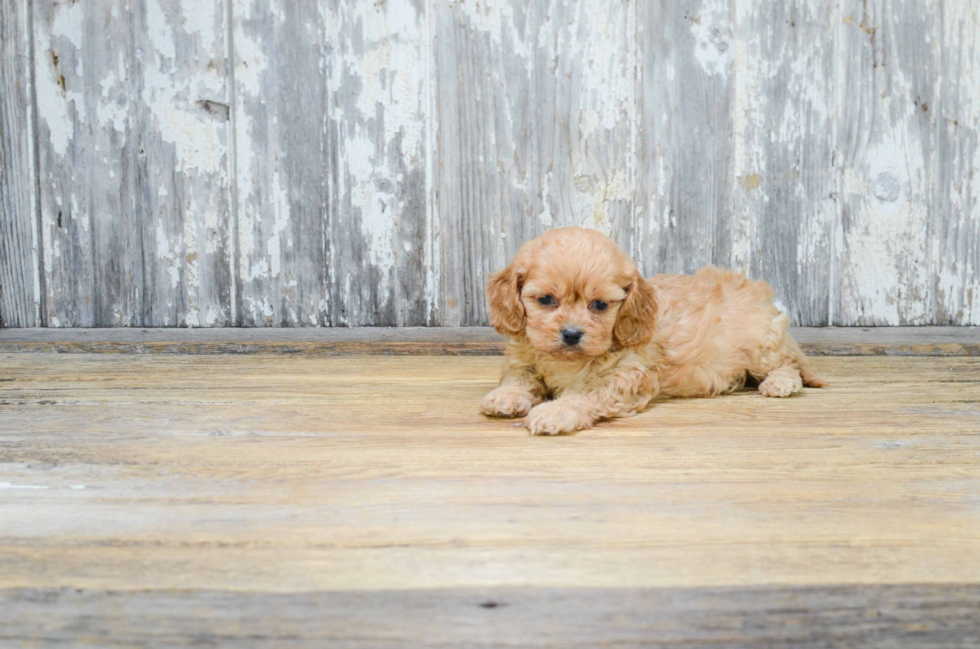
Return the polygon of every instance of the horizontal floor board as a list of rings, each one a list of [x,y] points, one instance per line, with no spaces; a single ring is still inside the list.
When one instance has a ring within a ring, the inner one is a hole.
[[[82,641],[111,646],[241,645],[246,646],[632,646],[645,643],[693,646],[970,646],[976,643],[980,569],[980,358],[813,357],[813,368],[831,384],[790,399],[768,399],[749,389],[719,398],[662,400],[638,415],[560,438],[530,438],[519,422],[481,417],[476,405],[498,380],[502,359],[490,357],[339,357],[269,354],[241,355],[0,353],[0,646],[50,646]]]
[[[831,385],[791,399],[765,399],[752,389],[716,399],[663,401],[636,417],[608,422],[569,438],[530,438],[519,422],[487,419],[476,413],[478,401],[498,380],[500,359],[478,358],[244,356],[0,354],[0,587],[168,589],[369,590],[520,585],[547,587],[687,587],[769,584],[980,582],[980,368],[976,359],[814,358],[814,367]]]
[[[490,328],[480,327],[452,328],[366,328],[307,328],[127,329],[0,329],[0,353],[36,352],[83,353],[196,354],[247,354],[264,353],[322,355],[501,355],[505,340]],[[830,356],[980,356],[980,327],[912,327],[830,328],[794,328],[793,334],[808,354]]]
[[[980,644],[980,586],[973,584],[899,584],[882,586],[734,587],[678,589],[529,589],[505,588],[358,592],[269,593],[222,591],[121,591],[58,589],[0,589],[0,642],[41,647],[70,645],[79,641],[109,647],[233,646],[240,647],[597,647],[667,647],[752,646],[804,648],[856,646],[930,648],[974,647]]]

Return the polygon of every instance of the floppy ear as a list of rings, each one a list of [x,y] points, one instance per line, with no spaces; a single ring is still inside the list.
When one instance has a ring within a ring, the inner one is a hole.
[[[510,337],[521,337],[525,330],[525,320],[526,316],[524,307],[520,300],[520,291],[522,287],[524,276],[523,269],[517,269],[513,263],[506,268],[490,277],[487,290],[492,325],[500,334]]]
[[[640,346],[648,343],[654,334],[657,311],[656,296],[653,287],[637,271],[627,293],[626,298],[620,309],[613,331],[614,338],[621,347],[627,348]]]

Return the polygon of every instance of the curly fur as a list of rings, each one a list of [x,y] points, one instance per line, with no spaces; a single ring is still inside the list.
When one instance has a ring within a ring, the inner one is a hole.
[[[785,397],[801,392],[803,386],[820,387],[827,385],[811,371],[800,348],[788,332],[788,319],[773,306],[771,288],[764,282],[748,280],[738,272],[707,267],[692,276],[660,275],[645,280],[632,262],[609,238],[596,231],[576,227],[552,230],[522,246],[509,266],[491,277],[488,287],[492,325],[509,340],[501,385],[484,398],[480,411],[489,416],[524,417],[532,434],[562,434],[589,427],[601,419],[632,416],[659,396],[694,397],[713,396],[739,389],[752,376],[764,396]],[[572,326],[584,333],[579,344],[572,346],[563,343],[561,331]],[[542,296],[552,296],[554,304],[541,304]],[[609,306],[600,312],[595,306],[597,299]]]

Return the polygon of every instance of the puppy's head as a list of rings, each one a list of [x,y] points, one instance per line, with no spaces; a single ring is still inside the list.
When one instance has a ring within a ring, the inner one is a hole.
[[[522,246],[509,266],[491,277],[488,288],[491,322],[498,332],[509,337],[525,337],[540,352],[567,359],[599,356],[613,349],[642,346],[653,336],[656,307],[654,291],[627,256],[606,236],[596,231],[577,227],[552,230]]]

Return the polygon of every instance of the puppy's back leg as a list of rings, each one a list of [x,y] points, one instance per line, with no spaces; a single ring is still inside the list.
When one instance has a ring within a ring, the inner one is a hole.
[[[784,314],[779,314],[773,321],[769,336],[767,336],[757,366],[751,373],[760,379],[759,390],[766,397],[785,397],[801,392],[803,387],[826,387],[827,383],[818,377],[813,371],[799,346],[788,332],[788,320]]]

